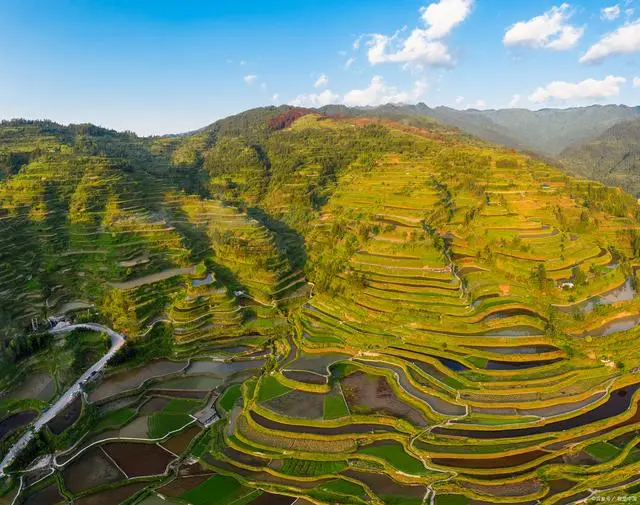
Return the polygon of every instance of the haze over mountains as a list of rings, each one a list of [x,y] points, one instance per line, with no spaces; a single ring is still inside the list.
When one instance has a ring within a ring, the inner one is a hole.
[[[397,105],[389,104],[377,107],[363,107],[351,108],[340,105],[332,105],[321,108],[321,112],[331,115],[359,115],[397,118],[411,116],[428,118],[459,129],[489,142],[537,154],[561,164],[567,171],[613,185],[617,185],[631,192],[640,191],[637,155],[640,139],[637,135],[638,123],[626,123],[640,118],[640,108],[623,105],[599,105],[562,109],[547,108],[535,111],[515,108],[492,110],[459,110],[442,106],[433,108],[421,103],[414,105]]]

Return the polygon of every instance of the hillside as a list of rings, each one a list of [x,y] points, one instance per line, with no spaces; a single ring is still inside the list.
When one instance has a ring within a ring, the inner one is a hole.
[[[602,134],[585,142],[575,144],[562,152],[560,158],[563,164],[570,170],[589,178],[600,180],[606,184],[619,186],[633,194],[640,192],[640,120],[634,120],[615,125]]]
[[[317,504],[487,504],[574,503],[595,493],[599,497],[637,493],[640,484],[639,415],[640,364],[637,269],[640,265],[640,216],[635,198],[615,188],[569,176],[538,158],[487,143],[413,114],[387,108],[384,119],[320,114],[312,110],[282,107],[251,110],[186,135],[146,139],[97,129],[24,122],[0,124],[0,146],[6,173],[0,184],[0,324],[3,331],[1,422],[4,451],[29,422],[22,418],[42,409],[69,383],[68,356],[32,328],[53,314],[100,322],[130,337],[105,374],[89,385],[75,412],[51,425],[12,470],[24,469],[35,455],[56,452],[56,468],[39,482],[39,468],[26,473],[28,503],[55,503],[61,494],[83,503],[211,503],[291,503],[296,496]],[[52,391],[47,398],[24,385],[48,376]],[[5,479],[0,490],[7,496],[18,488],[17,480]]]
[[[430,108],[424,104],[415,105],[387,105],[371,108],[349,108],[342,106],[328,106],[319,110],[330,115],[356,115],[390,117],[405,116],[423,116],[447,125],[452,126],[490,142],[555,158],[565,149],[574,144],[596,137],[618,123],[634,119],[640,116],[640,108],[620,105],[595,106],[561,109],[541,109],[536,111],[515,108],[492,110],[459,110],[447,107]]]

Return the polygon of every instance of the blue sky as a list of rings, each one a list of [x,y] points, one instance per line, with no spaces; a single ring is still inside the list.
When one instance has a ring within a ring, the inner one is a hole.
[[[86,0],[22,0],[0,4],[0,118],[47,118],[62,122],[90,122],[117,129],[129,129],[144,135],[188,131],[252,107],[271,104],[321,105],[329,102],[371,106],[388,101],[481,108],[567,106],[601,103],[640,104],[640,55],[640,0],[562,2],[498,0],[374,0],[240,1]]]

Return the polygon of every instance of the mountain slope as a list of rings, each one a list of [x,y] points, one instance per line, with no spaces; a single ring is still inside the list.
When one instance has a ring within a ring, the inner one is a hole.
[[[66,312],[74,318],[98,320],[127,333],[130,341],[106,374],[91,385],[78,422],[60,435],[47,431],[33,454],[69,448],[49,484],[77,500],[122,490],[94,477],[79,480],[77,471],[103,460],[79,441],[84,439],[138,477],[133,494],[148,486],[164,495],[194,502],[220,488],[220,503],[274,503],[282,493],[322,504],[420,504],[433,498],[435,503],[574,503],[593,493],[632,491],[639,482],[638,427],[640,300],[636,293],[640,248],[640,217],[635,199],[620,190],[568,176],[538,158],[486,143],[420,116],[385,110],[395,118],[329,117],[303,108],[256,109],[183,136],[125,140],[140,148],[131,156],[115,147],[90,152],[81,146],[100,142],[90,131],[80,145],[64,126],[54,139],[36,131],[26,142],[14,137],[4,145],[11,153],[28,145],[29,159],[0,182],[0,309],[5,361],[15,360],[24,378],[50,368],[46,350],[17,360],[10,343],[32,335],[31,319]],[[0,366],[1,418],[47,404],[27,394],[3,361]],[[215,422],[205,429],[188,414]],[[100,439],[114,428],[120,441]],[[161,475],[171,460],[178,471]],[[30,149],[45,138],[48,148]]]
[[[586,177],[599,180],[606,184],[619,186],[634,194],[640,192],[640,119],[618,124],[609,129],[601,135],[582,143],[575,144],[562,152],[560,158],[566,167]]]
[[[447,107],[431,108],[423,104],[415,105],[387,105],[369,108],[349,108],[342,106],[328,106],[319,110],[330,115],[367,115],[393,118],[398,115],[415,116],[422,116],[438,121],[443,124],[456,127],[463,131],[493,143],[554,157],[572,144],[595,137],[614,125],[640,116],[640,108],[619,105],[596,106],[562,109],[543,109],[536,111],[524,109],[478,110],[473,109],[458,110]]]

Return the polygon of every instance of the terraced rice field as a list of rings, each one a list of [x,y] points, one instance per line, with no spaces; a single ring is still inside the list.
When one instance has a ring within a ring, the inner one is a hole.
[[[414,503],[571,503],[583,496],[602,496],[640,484],[640,459],[630,455],[636,452],[640,374],[635,374],[640,358],[636,345],[639,306],[634,269],[617,264],[613,255],[625,248],[624,229],[632,223],[626,218],[611,218],[603,208],[583,216],[583,201],[602,188],[569,180],[541,162],[505,153],[471,149],[458,155],[405,160],[401,155],[382,158],[371,172],[353,170],[342,175],[329,201],[322,209],[309,241],[325,254],[339,255],[345,266],[302,306],[296,317],[296,337],[282,354],[281,370],[244,386],[245,410],[232,416],[225,443],[232,448],[224,465],[207,459],[212,469],[236,472],[242,479],[259,480],[258,472],[283,475],[283,459],[294,457],[313,466],[322,457],[342,464],[342,470],[309,470],[298,483],[272,485],[331,503],[343,501],[321,484],[330,474],[339,478],[337,488],[361,484],[362,497],[347,491],[350,500]],[[336,225],[365,235],[346,250],[335,244]],[[618,447],[609,442],[626,433],[628,437]],[[310,478],[318,485],[309,491]]]
[[[234,205],[170,190],[160,184],[133,185],[114,202],[104,202],[94,213],[101,226],[78,222],[55,247],[58,269],[74,256],[73,282],[65,282],[49,296],[53,308],[85,294],[92,276],[100,275],[103,295],[127,308],[131,318],[98,307],[145,346],[157,327],[169,328],[170,342],[161,358],[134,367],[116,365],[88,392],[90,405],[103,417],[83,433],[69,435],[65,448],[79,443],[56,461],[61,464],[64,489],[75,495],[131,477],[150,477],[154,495],[164,489],[170,503],[263,503],[296,497],[313,504],[567,504],[619,495],[637,497],[640,490],[640,297],[636,296],[639,228],[636,201],[614,189],[568,177],[539,160],[462,137],[456,132],[426,131],[400,125],[304,116],[287,129],[273,134],[281,148],[291,139],[304,139],[299,165],[274,178],[277,184],[253,209],[253,200]],[[18,271],[1,270],[0,291],[9,290],[12,297],[30,297],[15,320],[29,319],[44,300],[16,278],[27,278],[30,255],[19,253],[26,264]],[[362,144],[372,147],[372,157],[339,158],[345,165],[323,173],[331,158],[314,158],[329,137],[335,145],[362,130]],[[56,211],[44,196],[41,221],[29,223],[25,233],[34,234],[55,231],[47,216]],[[238,202],[248,166],[236,172],[230,183],[218,176],[210,185],[223,185]],[[61,184],[45,167],[30,165],[20,177],[29,184],[46,177],[54,188]],[[8,214],[0,226],[14,230],[26,217]],[[301,190],[308,220],[298,219],[302,204],[289,197]],[[100,180],[122,185],[120,172],[102,174]],[[78,170],[79,182],[94,184],[94,176]],[[4,194],[6,208],[19,209],[21,203]],[[294,246],[303,246],[305,260],[293,259]],[[381,138],[393,149],[364,141]],[[260,221],[258,212],[270,212],[274,219]],[[0,248],[14,248],[0,237]]]

